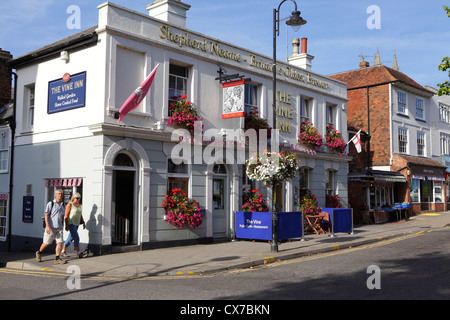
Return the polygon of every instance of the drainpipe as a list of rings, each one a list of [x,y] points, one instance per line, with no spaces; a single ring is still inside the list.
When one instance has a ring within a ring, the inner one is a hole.
[[[368,153],[367,164],[368,170],[371,170],[371,153],[370,155],[371,150],[370,145],[371,147],[371,141],[370,122],[370,100],[369,95],[370,93],[369,86],[366,87],[367,97],[367,113],[368,123],[367,127],[368,143]]]
[[[12,246],[11,241],[12,237],[11,232],[12,234],[12,203],[13,183],[14,161],[15,139],[16,119],[17,97],[17,80],[18,76],[15,72],[11,72],[14,76],[14,90],[13,111],[12,120],[9,121],[11,132],[11,146],[10,165],[10,169],[9,198],[8,224],[8,237],[7,235],[8,252],[11,252],[11,248]]]

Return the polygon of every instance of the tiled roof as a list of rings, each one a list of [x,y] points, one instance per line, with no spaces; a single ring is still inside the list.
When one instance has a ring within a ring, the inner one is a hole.
[[[446,166],[439,162],[428,158],[426,158],[411,156],[402,155],[398,154],[398,156],[404,159],[410,163],[410,164],[426,166],[433,167],[447,168]]]
[[[331,75],[328,77],[347,83],[348,85],[348,90],[363,87],[376,85],[397,82],[401,82],[408,85],[427,92],[430,91],[425,88],[403,73],[390,68],[383,65],[370,67],[362,68],[346,72],[339,73]]]

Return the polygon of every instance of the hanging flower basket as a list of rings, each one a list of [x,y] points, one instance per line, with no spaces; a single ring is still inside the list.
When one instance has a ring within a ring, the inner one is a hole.
[[[249,192],[245,192],[243,195],[243,200],[242,211],[247,212],[270,212],[269,207],[266,200],[264,200],[264,198],[262,194],[258,193],[259,189],[254,189],[256,190],[250,190]]]
[[[298,137],[300,143],[304,145],[313,149],[317,149],[321,147],[323,143],[323,138],[318,131],[318,130],[311,122],[307,121],[308,122],[302,122],[301,126],[300,127],[300,133]]]
[[[186,194],[180,189],[172,189],[172,194],[166,196],[162,203],[162,207],[166,209],[167,215],[167,221],[172,224],[177,228],[182,228],[186,226],[189,229],[195,228],[201,225],[203,221],[203,217],[201,213],[200,208],[198,201],[193,199],[189,199]]]
[[[298,159],[294,154],[281,152],[279,153],[266,151],[262,155],[256,154],[249,158],[246,162],[246,172],[249,179],[254,180],[262,181],[266,186],[270,186],[274,184],[278,184],[286,180],[290,180],[296,177],[299,167]]]
[[[196,109],[193,107],[191,102],[186,100],[187,96],[183,95],[184,96],[173,97],[174,100],[178,100],[174,103],[170,103],[169,108],[170,114],[172,115],[168,117],[167,124],[173,125],[178,127],[183,128],[192,132],[194,131],[194,122],[203,120],[203,118],[198,117]]]
[[[341,134],[335,129],[331,126],[328,126],[327,129],[326,139],[328,146],[329,149],[334,151],[338,153],[339,155],[343,155],[344,152],[346,148],[346,144]]]

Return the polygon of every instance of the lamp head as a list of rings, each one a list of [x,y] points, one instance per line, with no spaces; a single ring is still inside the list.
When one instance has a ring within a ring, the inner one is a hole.
[[[288,21],[286,21],[286,23],[287,25],[292,27],[296,33],[300,28],[301,26],[307,23],[307,21],[300,17],[301,12],[296,10],[292,12],[292,15]]]

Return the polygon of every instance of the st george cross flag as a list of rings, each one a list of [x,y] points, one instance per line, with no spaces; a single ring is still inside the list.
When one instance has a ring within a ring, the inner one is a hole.
[[[361,130],[360,129],[357,133],[348,143],[353,142],[358,153],[360,153],[362,150],[361,144],[360,135]]]
[[[119,123],[125,116],[129,112],[134,109],[138,107],[147,94],[154,79],[159,63],[153,70],[147,78],[130,96],[125,102],[122,106],[119,111],[120,115],[119,119],[117,123]]]

